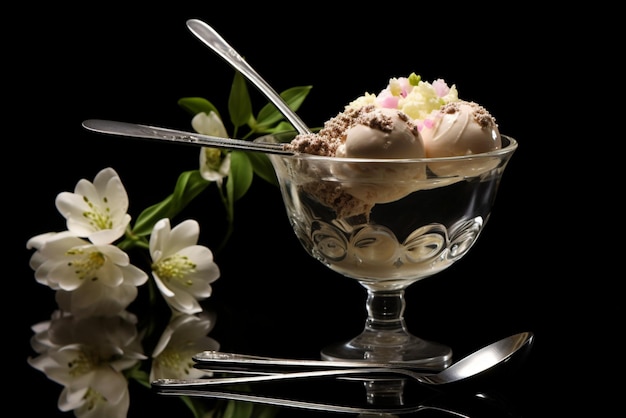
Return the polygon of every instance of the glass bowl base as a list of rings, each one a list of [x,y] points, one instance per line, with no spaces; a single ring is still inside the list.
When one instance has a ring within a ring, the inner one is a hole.
[[[410,336],[400,344],[378,344],[365,343],[359,336],[347,342],[327,346],[321,350],[321,359],[331,361],[347,361],[354,360],[378,362],[405,362],[413,367],[435,370],[443,370],[452,363],[452,351],[450,347],[439,343],[427,341],[414,336]]]

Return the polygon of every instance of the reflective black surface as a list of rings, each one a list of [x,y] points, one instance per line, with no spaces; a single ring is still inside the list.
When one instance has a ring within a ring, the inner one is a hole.
[[[566,365],[565,359],[586,359],[584,370],[609,363],[596,353],[599,324],[611,324],[619,311],[598,292],[603,276],[586,282],[564,273],[563,267],[579,269],[591,261],[575,248],[589,246],[563,217],[575,208],[553,168],[560,149],[550,143],[555,130],[536,115],[538,84],[559,76],[559,70],[537,57],[546,44],[530,44],[504,16],[506,24],[477,28],[455,14],[454,22],[490,49],[498,38],[505,47],[486,57],[484,49],[471,42],[467,48],[457,47],[460,35],[441,33],[441,24],[418,28],[435,35],[424,48],[415,38],[415,29],[400,24],[393,39],[410,39],[409,44],[394,41],[382,50],[357,28],[367,27],[371,15],[328,21],[328,11],[311,9],[305,23],[274,22],[276,14],[258,5],[245,12],[259,18],[242,28],[241,10],[216,11],[204,4],[172,11],[152,8],[141,22],[139,13],[88,6],[69,15],[40,12],[29,21],[40,25],[37,45],[22,38],[22,30],[14,30],[20,56],[10,60],[19,92],[9,99],[11,132],[2,140],[15,142],[16,151],[5,153],[5,164],[16,155],[19,161],[3,168],[9,187],[3,204],[15,226],[9,235],[11,274],[5,274],[5,303],[12,299],[5,347],[11,350],[5,360],[18,366],[10,375],[19,404],[35,416],[66,416],[55,407],[61,387],[25,363],[33,353],[29,342],[32,324],[47,319],[56,306],[51,290],[35,282],[25,242],[34,235],[66,228],[53,203],[58,192],[72,190],[79,178],[91,178],[106,165],[116,168],[128,191],[133,215],[171,192],[179,172],[197,168],[198,152],[194,148],[99,136],[82,130],[81,121],[93,117],[190,129],[190,117],[176,105],[179,97],[203,95],[225,110],[233,71],[186,31],[185,20],[196,16],[214,25],[277,90],[310,83],[314,87],[299,114],[311,126],[319,125],[364,91],[377,92],[391,77],[418,71],[427,79],[443,78],[457,85],[462,97],[481,103],[495,115],[503,133],[518,139],[520,146],[506,170],[489,224],[468,256],[438,276],[415,284],[407,290],[407,323],[415,334],[452,346],[455,359],[489,342],[517,332],[534,331],[537,340],[523,364],[486,384],[461,394],[425,393],[407,399],[412,405],[423,403],[460,411],[467,416],[528,417],[571,410],[588,395],[588,387],[573,378],[582,370]],[[333,273],[304,253],[289,226],[278,190],[256,179],[251,192],[237,203],[235,229],[230,245],[215,258],[223,273],[205,307],[218,315],[212,335],[225,351],[275,356],[318,358],[321,347],[357,335],[363,325],[365,291],[355,282]],[[222,239],[224,214],[210,191],[187,209],[185,216],[198,219],[204,244],[213,247]],[[178,399],[162,396],[131,382],[131,416],[164,416],[185,410]],[[328,416],[325,412],[286,409],[277,416]],[[299,51],[286,50],[288,38],[302,47]],[[592,301],[601,320],[589,319]],[[328,32],[327,42],[318,37],[321,24]],[[450,416],[430,409],[431,416]],[[429,416],[425,410],[414,415]]]

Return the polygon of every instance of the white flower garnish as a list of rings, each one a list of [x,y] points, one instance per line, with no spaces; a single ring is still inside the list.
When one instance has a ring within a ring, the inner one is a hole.
[[[198,315],[176,314],[165,329],[152,355],[153,359],[150,375],[150,381],[163,378],[188,379],[194,379],[206,376],[206,372],[193,367],[193,355],[205,350],[219,350],[219,343],[207,335],[212,329],[215,323],[214,314],[210,316],[206,313]]]
[[[209,248],[197,244],[199,236],[199,224],[193,220],[187,220],[171,229],[169,219],[163,218],[156,223],[150,237],[149,247],[152,260],[152,274],[161,293],[170,307],[176,311],[188,314],[193,314],[203,311],[198,301],[210,297],[212,290],[211,283],[218,279],[221,271],[213,260],[213,254]]]
[[[93,244],[109,244],[123,236],[131,218],[127,212],[129,203],[126,191],[116,171],[111,168],[105,168],[98,173],[92,182],[82,179],[78,182],[73,193],[69,192],[60,192],[56,199],[56,206],[60,213],[66,218],[68,230],[80,237],[88,238]]]
[[[421,129],[422,124],[428,125],[432,114],[438,110],[445,104],[459,100],[456,85],[448,86],[444,79],[438,79],[431,83],[421,80],[420,76],[413,73],[407,77],[390,78],[387,86],[376,95],[366,93],[348,104],[345,108],[356,108],[371,104],[381,108],[388,108],[400,110],[413,119]]]
[[[200,153],[200,172],[202,177],[208,181],[220,181],[229,174],[231,162],[230,152],[226,152],[218,148],[202,147]],[[195,115],[191,123],[195,131],[202,134],[224,138],[229,137],[222,121],[216,113],[211,111],[209,114],[202,112]]]

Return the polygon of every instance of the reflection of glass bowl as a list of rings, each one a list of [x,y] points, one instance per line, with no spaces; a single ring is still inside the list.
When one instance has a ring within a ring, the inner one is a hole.
[[[457,157],[385,160],[336,158],[306,155],[269,155],[277,176],[288,217],[296,235],[307,252],[332,270],[357,280],[368,292],[367,307],[368,315],[363,333],[347,343],[324,349],[321,356],[326,359],[361,359],[405,361],[435,368],[445,368],[451,361],[451,349],[443,345],[423,340],[408,333],[403,316],[405,306],[404,291],[410,284],[443,270],[462,257],[476,241],[489,217],[506,164],[517,147],[517,141],[502,135],[503,148],[487,153]],[[259,137],[256,142],[287,142],[293,138],[293,132]]]

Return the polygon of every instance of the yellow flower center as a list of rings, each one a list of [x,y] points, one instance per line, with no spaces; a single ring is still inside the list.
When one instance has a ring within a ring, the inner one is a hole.
[[[176,372],[174,377],[188,376],[193,368],[194,362],[186,355],[183,356],[180,349],[172,348],[167,348],[154,360],[157,364],[157,366],[163,369],[168,369]]]
[[[66,255],[75,257],[72,261],[68,262],[68,265],[74,268],[74,272],[81,280],[88,279],[97,280],[97,272],[104,264],[106,260],[104,254],[99,251],[91,251],[87,253],[82,249],[72,249],[66,252]]]
[[[91,387],[89,387],[84,396],[86,408],[89,411],[96,409],[99,405],[107,403],[108,401],[101,393],[96,391]]]
[[[176,280],[185,285],[190,286],[192,285],[192,280],[185,279],[190,273],[195,272],[197,265],[188,258],[188,257],[177,254],[166,258],[152,265],[152,270],[164,281]]]
[[[83,196],[83,199],[88,206],[89,206],[90,210],[83,213],[83,216],[88,219],[89,223],[94,229],[99,230],[112,229],[113,225],[113,222],[111,218],[111,210],[108,204],[108,198],[103,198],[104,207],[104,211],[99,207],[93,204],[87,197]]]
[[[77,356],[75,357],[68,363],[69,373],[72,377],[78,377],[83,375],[93,370],[100,363],[99,358],[97,354],[94,350],[83,347],[79,352]]]
[[[203,149],[205,154],[206,160],[205,164],[210,170],[215,171],[219,171],[222,163],[226,155],[220,149],[216,148],[211,148],[207,147]]]

